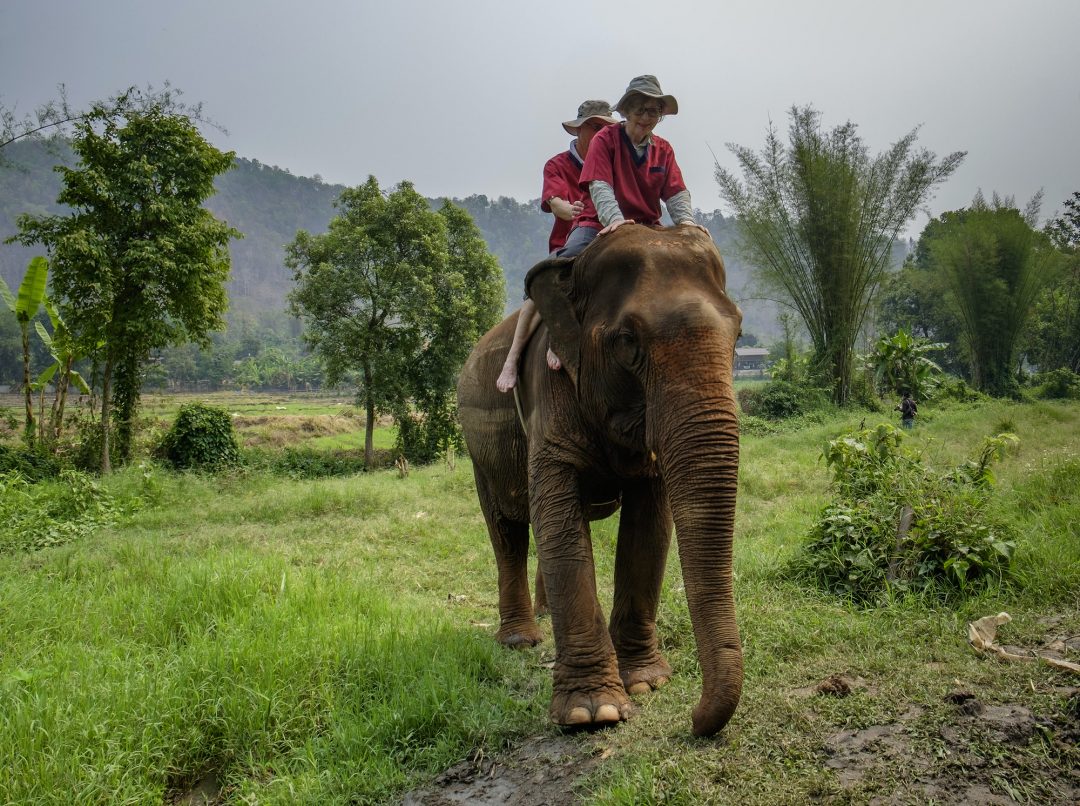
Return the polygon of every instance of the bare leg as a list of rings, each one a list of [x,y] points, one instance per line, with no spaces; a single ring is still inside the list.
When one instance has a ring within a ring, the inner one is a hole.
[[[540,322],[540,316],[532,299],[526,299],[519,312],[512,343],[501,371],[496,383],[497,389],[501,392],[508,392],[516,385],[518,378],[517,368],[521,353],[524,347]]]

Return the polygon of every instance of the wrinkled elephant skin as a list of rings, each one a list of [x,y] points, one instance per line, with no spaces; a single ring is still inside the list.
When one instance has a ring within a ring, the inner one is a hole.
[[[514,331],[514,314],[482,337],[463,369],[458,389],[460,414],[498,570],[500,621],[497,639],[508,646],[532,645],[541,640],[529,595],[527,564],[529,524],[533,527],[541,570],[538,600],[546,594],[556,646],[551,717],[563,726],[601,725],[626,719],[632,710],[629,697],[666,683],[672,670],[658,650],[655,619],[673,525],[703,678],[701,698],[691,717],[695,735],[713,735],[727,723],[737,705],[742,685],[742,655],[732,592],[732,537],[739,450],[731,372],[742,314],[726,294],[723,262],[711,240],[694,227],[654,229],[634,224],[601,237],[576,259],[549,259],[531,269],[525,283],[545,321],[522,356],[519,389],[524,427],[519,420],[512,394],[499,394],[494,384]],[[597,597],[589,521],[610,514],[621,501],[612,610],[607,626]],[[549,341],[565,367],[557,373],[547,369],[544,358]]]

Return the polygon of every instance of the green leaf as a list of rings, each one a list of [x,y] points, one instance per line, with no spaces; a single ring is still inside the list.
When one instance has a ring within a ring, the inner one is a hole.
[[[5,281],[0,277],[0,295],[9,309],[13,314],[17,314],[17,306],[16,299]]]
[[[40,321],[36,321],[35,324],[35,329],[43,343],[52,355],[57,358],[55,354],[52,336],[48,332]]]
[[[34,384],[37,389],[43,388],[53,377],[59,368],[59,364],[58,362],[51,365],[40,373]]]
[[[44,257],[38,256],[31,260],[19,289],[18,299],[15,311],[17,317],[21,321],[29,322],[36,314],[44,297],[47,282],[48,264]]]
[[[70,373],[70,378],[76,385],[83,394],[90,394],[91,390],[87,382],[79,372],[72,370]]]

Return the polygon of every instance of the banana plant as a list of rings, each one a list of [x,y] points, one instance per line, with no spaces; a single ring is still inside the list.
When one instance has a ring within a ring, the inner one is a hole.
[[[41,405],[43,409],[44,388],[59,371],[50,418],[50,438],[54,440],[58,439],[62,431],[64,408],[69,387],[72,381],[83,394],[90,394],[90,387],[78,371],[73,369],[74,363],[84,356],[76,347],[75,341],[51,299],[46,296],[43,301],[52,326],[51,336],[40,322],[35,322],[37,332],[55,363],[41,372],[34,385],[41,395]]]
[[[925,399],[935,386],[943,370],[928,357],[928,353],[946,348],[945,343],[929,343],[910,334],[901,328],[894,336],[882,336],[875,345],[873,350],[866,358],[866,365],[874,374],[876,384],[880,392],[910,393],[916,400]]]
[[[48,265],[44,257],[39,256],[32,259],[20,285],[17,298],[2,278],[0,278],[0,295],[9,309],[15,316],[21,330],[23,357],[23,387],[25,398],[26,420],[24,435],[28,444],[32,444],[34,437],[34,419],[32,395],[32,386],[30,378],[30,323],[36,315],[44,297],[47,279]]]

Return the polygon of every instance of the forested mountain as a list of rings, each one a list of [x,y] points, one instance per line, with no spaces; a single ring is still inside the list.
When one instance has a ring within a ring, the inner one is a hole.
[[[238,157],[234,168],[217,178],[217,192],[206,204],[212,212],[245,235],[231,244],[232,270],[229,285],[230,313],[252,315],[283,311],[292,282],[291,273],[284,265],[284,247],[301,228],[313,233],[323,233],[335,211],[332,205],[344,186],[325,183],[318,178],[296,177],[287,170]],[[492,253],[497,257],[506,275],[507,311],[520,303],[525,273],[545,255],[552,218],[540,211],[538,201],[519,202],[511,198],[475,195],[451,201],[470,212]],[[54,164],[72,164],[71,150],[61,141],[16,143],[4,149],[5,164],[0,164],[0,241],[16,232],[15,220],[20,213],[63,212],[55,202],[61,186]],[[725,256],[730,291],[737,301],[746,294],[747,272],[733,256],[734,222],[716,211],[701,216]],[[0,273],[12,288],[17,286],[30,259],[42,250],[13,244],[0,244]],[[756,301],[744,304],[744,330],[763,336],[776,332],[774,306]],[[432,207],[441,206],[443,199],[430,199]]]

